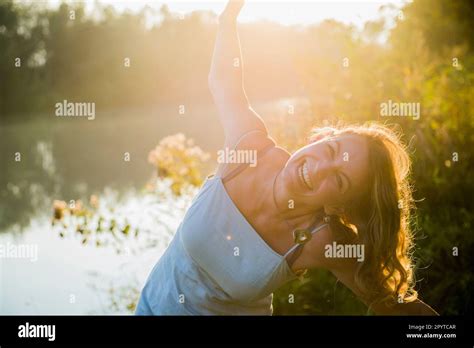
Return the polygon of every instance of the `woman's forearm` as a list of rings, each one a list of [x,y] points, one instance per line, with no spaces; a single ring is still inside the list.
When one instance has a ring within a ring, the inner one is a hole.
[[[435,316],[440,315],[428,305],[422,301],[417,299],[415,301],[407,303],[398,303],[393,306],[379,305],[373,306],[373,309],[376,314],[383,315],[410,315],[431,316]]]
[[[209,85],[213,95],[218,94],[218,97],[240,99],[240,101],[246,101],[246,98],[243,86],[243,63],[237,27],[236,14],[226,12],[227,8],[219,18],[219,26],[213,54],[211,66],[209,74]]]
[[[219,26],[213,54],[209,76],[209,87],[216,106],[218,111],[219,118],[224,129],[226,146],[234,146],[236,142],[243,134],[252,130],[260,130],[265,133],[267,132],[264,122],[255,111],[251,108],[243,87],[243,65],[239,39],[237,29],[237,17],[241,9],[244,4],[244,0],[230,0],[222,14],[219,17]]]
[[[378,315],[439,315],[437,312],[421,300],[418,299],[412,302],[396,302],[391,304],[383,303],[376,303],[371,305],[370,307],[373,312]],[[361,292],[359,291],[354,278],[357,266],[356,261],[351,259],[346,259],[335,265],[334,264],[328,267],[334,275],[368,306],[370,305],[370,301],[366,300]]]

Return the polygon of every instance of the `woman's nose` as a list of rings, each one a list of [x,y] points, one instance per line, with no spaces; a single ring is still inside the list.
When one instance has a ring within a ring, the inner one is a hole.
[[[314,170],[314,174],[317,181],[318,181],[327,176],[333,169],[334,171],[334,163],[332,163],[332,161],[322,160],[321,160],[317,162]]]

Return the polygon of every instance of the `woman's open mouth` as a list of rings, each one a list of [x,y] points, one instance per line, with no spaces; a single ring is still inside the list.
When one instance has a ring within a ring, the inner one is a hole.
[[[308,189],[313,190],[313,186],[310,179],[308,166],[306,160],[302,165],[298,167],[298,175],[301,181]]]

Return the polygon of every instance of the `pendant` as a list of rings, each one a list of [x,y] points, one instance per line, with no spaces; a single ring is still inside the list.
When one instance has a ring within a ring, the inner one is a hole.
[[[312,235],[310,231],[306,229],[297,229],[293,231],[294,242],[297,244],[304,244],[311,239]]]
[[[305,274],[306,276],[307,270],[308,269],[300,269],[296,271],[295,274],[300,280],[301,281],[305,280],[304,279]]]

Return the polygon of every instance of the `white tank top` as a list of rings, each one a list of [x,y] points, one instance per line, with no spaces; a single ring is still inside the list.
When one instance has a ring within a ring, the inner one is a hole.
[[[229,315],[272,315],[272,293],[285,283],[297,277],[290,267],[286,258],[294,252],[301,244],[296,244],[284,255],[278,254],[264,241],[238,209],[226,191],[223,181],[228,177],[232,177],[233,171],[224,179],[218,176],[208,177],[190,206],[171,243],[151,272],[143,289],[136,310],[137,315],[184,315],[188,314]],[[315,233],[327,225],[322,225],[310,232]],[[269,150],[265,149],[260,154],[259,159]]]

